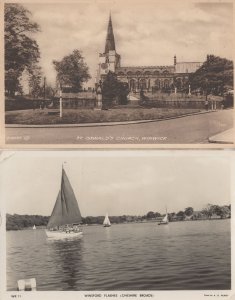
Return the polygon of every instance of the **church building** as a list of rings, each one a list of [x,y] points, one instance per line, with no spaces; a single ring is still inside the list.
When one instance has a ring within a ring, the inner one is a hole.
[[[110,71],[114,72],[116,75],[118,80],[128,83],[129,89],[132,92],[138,92],[141,90],[148,92],[153,92],[157,91],[166,90],[173,86],[173,83],[177,83],[177,87],[180,88],[188,79],[189,74],[194,72],[204,63],[200,62],[177,62],[176,56],[174,56],[173,64],[166,66],[121,66],[121,57],[116,51],[115,41],[112,24],[111,15],[110,15],[109,19],[106,39],[104,53],[99,53],[99,62],[97,74],[97,82],[102,81],[107,73]]]

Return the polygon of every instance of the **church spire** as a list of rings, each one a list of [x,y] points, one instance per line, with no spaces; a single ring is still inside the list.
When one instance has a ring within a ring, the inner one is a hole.
[[[111,12],[110,14],[108,26],[106,39],[105,48],[105,53],[107,53],[111,50],[115,50],[115,43],[113,31],[111,16]]]

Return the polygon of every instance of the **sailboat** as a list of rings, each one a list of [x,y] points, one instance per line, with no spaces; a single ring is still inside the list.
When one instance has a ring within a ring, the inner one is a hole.
[[[160,225],[164,225],[168,224],[169,220],[168,219],[168,214],[166,209],[166,214],[162,220],[157,224]]]
[[[110,227],[111,225],[108,215],[108,214],[107,212],[103,223],[104,228],[105,227]]]
[[[76,198],[71,185],[65,171],[62,166],[62,173],[61,184],[59,192],[51,215],[48,223],[46,233],[48,238],[64,238],[77,237],[82,235],[83,233],[79,227],[82,222],[82,218],[81,215]]]
[[[36,228],[35,224],[33,227],[34,231]]]

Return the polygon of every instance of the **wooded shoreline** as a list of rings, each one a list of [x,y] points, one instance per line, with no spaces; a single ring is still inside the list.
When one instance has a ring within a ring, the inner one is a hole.
[[[187,207],[184,211],[180,211],[177,213],[168,213],[169,222],[195,221],[212,220],[218,220],[231,218],[231,205],[227,205],[221,206],[209,204],[201,211],[194,211],[192,207]],[[7,213],[6,218],[6,231],[17,230],[32,229],[34,225],[38,228],[46,228],[49,220],[49,216],[33,215],[22,215],[16,214],[12,215]],[[149,211],[146,215],[140,216],[125,215],[119,216],[111,216],[109,217],[111,224],[139,223],[158,222],[166,215],[155,212]],[[88,216],[82,219],[82,226],[101,225],[103,224],[104,218],[106,216]]]

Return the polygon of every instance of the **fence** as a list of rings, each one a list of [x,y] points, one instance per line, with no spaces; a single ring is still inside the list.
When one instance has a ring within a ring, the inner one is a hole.
[[[97,93],[93,92],[86,91],[87,92],[70,93],[72,92],[66,93],[62,93],[62,98],[65,99],[75,99],[73,100],[78,99],[94,99],[96,98],[96,94]],[[57,98],[59,98],[58,95]]]
[[[63,108],[68,109],[73,109],[86,108],[91,109],[95,107],[96,103],[96,99],[63,99],[62,97],[62,104]],[[59,105],[59,100],[57,100],[57,105]]]
[[[189,98],[185,98],[177,95],[173,95],[169,96],[160,94],[156,94],[152,95],[147,95],[147,98],[143,101],[136,100],[129,103],[137,105],[140,104],[145,107],[168,108],[201,109],[205,109],[205,95],[203,98],[200,96],[193,96]],[[51,99],[27,99],[22,97],[18,97],[15,99],[5,99],[5,111],[33,109],[48,107],[46,108],[59,108],[59,99],[58,97]],[[64,109],[92,109],[96,107],[96,102],[95,93],[91,92],[82,92],[80,93],[62,93],[62,100],[63,98],[62,104]],[[226,97],[222,101],[222,97],[216,97],[208,97],[209,102],[208,109],[219,109],[224,108],[233,107],[233,96]]]
[[[21,99],[16,98],[18,99],[6,99],[5,102],[5,111],[21,110],[34,109],[36,105],[37,106],[39,107],[39,102],[40,104],[41,100],[33,100]]]
[[[142,101],[142,106],[148,107],[163,108],[175,108],[194,109],[205,109],[205,101],[199,100],[153,100]],[[221,101],[209,101],[208,109],[221,109]]]
[[[50,100],[52,99],[34,99],[36,100],[28,99],[24,99],[20,98],[20,99],[16,98],[18,99],[6,99],[5,102],[5,111],[22,110],[32,109],[45,108],[59,108],[59,99],[57,98]],[[67,109],[74,108],[72,109],[86,108],[91,109],[95,107],[96,103],[96,99],[87,99],[89,98],[83,99],[78,98],[72,99],[64,99],[64,97],[62,101],[63,107],[63,108]]]
[[[91,109],[95,107],[96,105],[96,93],[91,91],[92,92],[87,91],[86,92],[72,93],[62,93],[62,104],[63,108],[68,109],[73,109],[86,108]],[[53,100],[54,106],[58,106],[59,104],[59,98],[58,96]]]
[[[149,93],[144,93],[144,97],[145,96],[150,100],[156,100],[161,101],[159,100],[171,101],[175,101],[188,100],[192,99],[192,98],[197,100],[201,100],[205,99],[205,96],[199,95],[188,96],[188,94],[186,93],[166,93],[159,92],[155,93],[151,93],[147,92]]]

